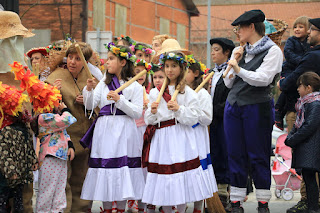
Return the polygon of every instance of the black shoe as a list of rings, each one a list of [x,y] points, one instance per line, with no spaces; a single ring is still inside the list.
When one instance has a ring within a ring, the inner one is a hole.
[[[258,209],[257,207],[258,213],[270,213],[270,211],[268,207],[268,203],[267,202],[265,203],[258,202]]]
[[[287,209],[286,213],[307,213],[308,211],[308,209],[307,200],[300,200],[297,204],[289,209]]]
[[[240,201],[236,202],[235,203],[233,202],[231,203],[232,209],[231,208],[231,213],[244,213],[244,209],[243,208],[240,204]]]

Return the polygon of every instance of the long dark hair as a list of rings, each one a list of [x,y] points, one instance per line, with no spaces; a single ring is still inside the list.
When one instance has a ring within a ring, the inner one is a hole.
[[[180,69],[180,73],[176,81],[175,86],[176,90],[178,86],[180,87],[179,92],[180,93],[184,93],[185,85],[186,84],[185,81],[186,69],[187,69],[186,65],[179,62],[175,61],[178,65],[179,64]],[[175,54],[182,57],[183,58],[185,58],[185,55],[181,52],[175,51],[171,51]],[[167,85],[169,85],[170,81],[170,80],[167,76]],[[163,70],[165,71],[165,64],[164,62]],[[165,54],[169,54],[171,52],[169,52]],[[169,60],[173,60],[171,59],[166,59]]]
[[[121,55],[117,55],[113,54],[121,61],[122,60],[126,60],[126,64],[125,65],[122,69],[120,75],[122,80],[127,81],[130,79],[128,78],[135,76],[134,70],[134,66],[133,62],[122,57],[119,56]],[[105,82],[107,85],[110,84],[114,75],[115,74],[112,74],[108,73],[108,69],[106,72],[106,78]],[[132,53],[129,47],[120,45],[117,45],[115,46],[121,49],[124,49],[125,47],[126,52],[130,52],[132,55]]]
[[[193,90],[197,88],[201,83],[203,80],[202,75],[200,75],[200,72],[201,68],[199,63],[197,62],[192,64],[191,64],[189,68],[194,74],[197,74],[198,72],[198,75],[191,84],[192,85],[189,85]]]

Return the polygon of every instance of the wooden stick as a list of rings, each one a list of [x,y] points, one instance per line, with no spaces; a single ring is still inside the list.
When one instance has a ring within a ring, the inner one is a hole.
[[[147,73],[147,70],[143,70],[143,71],[139,73],[132,78],[128,81],[126,82],[121,86],[114,91],[117,93],[119,93],[130,85],[137,80],[142,76]],[[109,99],[110,99],[110,97],[106,97]]]
[[[180,84],[180,83],[185,81],[186,76],[188,72],[188,69],[186,69],[186,70],[183,77],[182,81],[178,84],[174,93],[171,98],[171,101],[175,101],[178,94],[180,90],[181,85]]]
[[[38,62],[35,66],[35,71],[34,72],[35,76],[39,77],[40,69],[40,65]]]
[[[175,101],[178,94],[180,90],[180,85],[178,85],[176,91],[175,89],[174,93],[171,98],[171,101]]]
[[[90,77],[90,78],[94,78],[93,77],[90,71],[87,63],[82,52],[81,48],[80,48],[79,44],[75,44],[75,47],[80,58],[84,66],[84,68],[87,73]]]
[[[213,195],[213,197],[206,199],[206,203],[209,211],[211,213],[224,213],[226,212],[221,202],[217,192],[216,191]]]
[[[223,74],[223,78],[225,78],[228,74],[232,67],[231,65],[228,65],[224,73]],[[239,59],[241,55],[238,53],[236,54],[235,55],[235,59],[238,60]],[[244,47],[242,46],[241,46],[242,48]]]
[[[145,102],[147,99],[147,95],[145,86],[143,86],[143,96]]]
[[[156,101],[158,103],[160,103],[161,98],[167,85],[167,77],[165,77],[164,81],[161,88],[157,98]]]
[[[211,79],[214,74],[214,72],[211,72],[202,82],[195,90],[195,92],[199,92],[201,88],[203,88],[204,85]]]

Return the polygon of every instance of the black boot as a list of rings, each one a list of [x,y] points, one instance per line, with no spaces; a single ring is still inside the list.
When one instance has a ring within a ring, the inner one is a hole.
[[[7,213],[9,194],[7,193],[4,193],[0,194],[0,213]]]
[[[284,130],[283,113],[281,111],[275,110],[275,126],[281,130],[283,131]]]
[[[258,202],[258,213],[270,213],[270,211],[268,207],[268,203],[266,202],[267,203]]]
[[[244,213],[244,209],[243,208],[240,204],[240,201],[236,201],[238,202],[231,202],[231,204],[232,208],[231,213]]]

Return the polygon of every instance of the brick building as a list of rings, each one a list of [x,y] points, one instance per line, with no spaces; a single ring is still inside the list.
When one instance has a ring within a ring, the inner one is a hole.
[[[318,0],[297,0],[289,2],[288,0],[253,0],[249,1],[245,0],[213,0],[211,8],[211,37],[226,37],[236,42],[236,37],[232,30],[233,28],[231,25],[232,21],[246,11],[254,9],[261,9],[265,14],[267,19],[274,18],[280,19],[286,21],[289,26],[282,38],[282,46],[284,45],[287,38],[293,34],[292,28],[294,20],[298,17],[304,15],[314,18],[319,17],[320,3]],[[198,17],[193,17],[191,20],[191,34],[190,49],[193,50],[195,55],[203,61],[206,61],[207,31],[207,0],[194,0],[195,3],[200,13]]]
[[[111,31],[114,36],[127,35],[140,42],[151,43],[153,36],[160,34],[168,34],[177,39],[183,47],[188,47],[190,41],[189,37],[190,31],[191,16],[197,16],[199,12],[192,0],[40,0],[20,0],[19,14],[22,20],[23,25],[29,29],[33,29],[36,34],[35,38],[26,39],[25,47],[28,49],[35,46],[46,45],[50,42],[59,40],[64,38],[67,33],[76,39],[85,41],[85,37],[86,31],[95,31],[98,29],[102,31]]]

